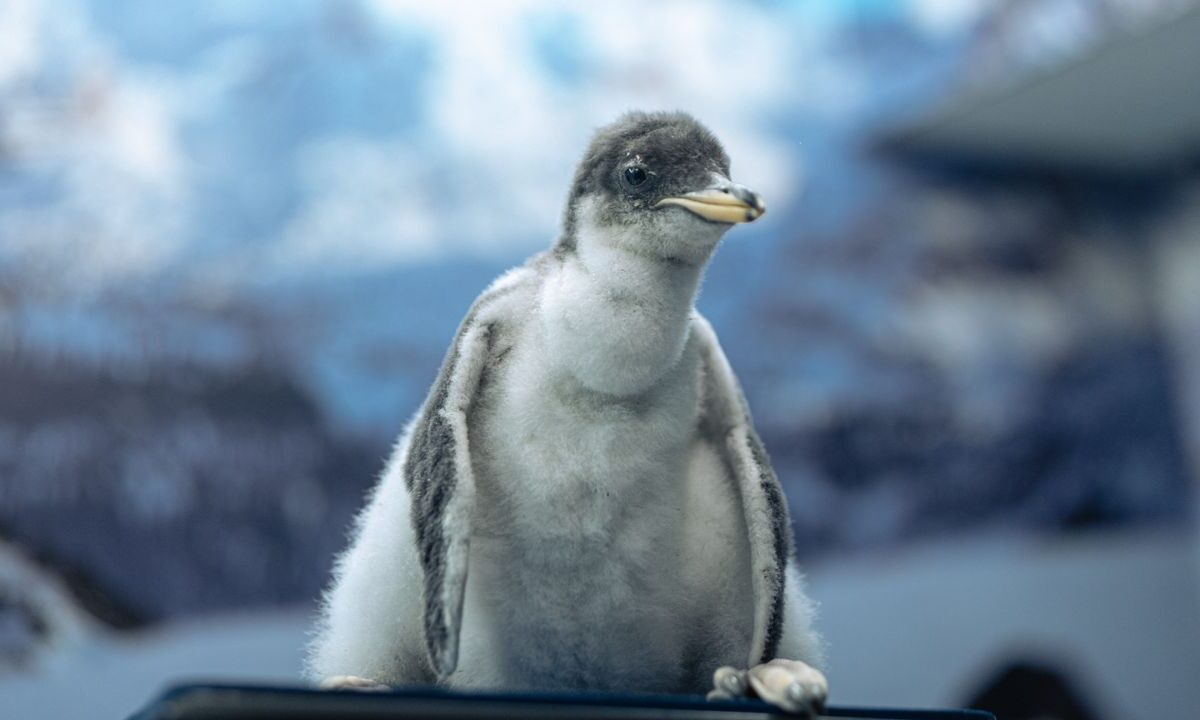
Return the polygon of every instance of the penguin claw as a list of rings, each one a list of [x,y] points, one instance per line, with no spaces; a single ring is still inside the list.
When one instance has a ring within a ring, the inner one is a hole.
[[[388,686],[368,678],[339,675],[325,678],[318,685],[319,689],[329,691],[384,692],[392,689]]]
[[[815,685],[804,685],[798,682],[794,682],[788,686],[787,699],[792,705],[791,710],[813,716],[819,715],[824,709],[824,703],[819,686]]]
[[[729,666],[724,666],[719,668],[714,672],[713,681],[714,688],[721,690],[733,697],[744,696],[748,688],[747,671],[741,671]]]
[[[815,718],[823,712],[828,691],[827,682],[823,674],[805,663],[783,659],[776,659],[767,663],[756,666],[748,671],[741,671],[728,666],[719,668],[713,675],[714,690],[707,695],[708,699],[730,699],[734,697],[753,695],[788,712]]]

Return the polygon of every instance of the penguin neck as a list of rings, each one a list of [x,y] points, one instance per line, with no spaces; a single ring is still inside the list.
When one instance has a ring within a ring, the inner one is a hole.
[[[678,324],[685,324],[693,306],[703,271],[703,266],[689,264],[629,250],[623,247],[597,242],[585,242],[576,249],[575,258],[593,288],[618,300],[622,298],[647,305],[659,312],[668,313]],[[629,306],[624,311],[637,311],[637,307]]]
[[[591,390],[625,397],[646,391],[677,364],[687,340],[693,307],[704,266],[673,261],[627,249],[636,243],[614,242],[613,231],[582,227],[574,251],[565,254],[543,291],[543,324],[549,357]]]

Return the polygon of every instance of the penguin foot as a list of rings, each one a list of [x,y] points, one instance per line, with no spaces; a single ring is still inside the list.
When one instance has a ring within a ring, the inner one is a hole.
[[[370,679],[356,676],[347,676],[339,675],[328,677],[321,681],[318,686],[320,690],[343,691],[381,692],[392,690],[389,686]]]
[[[708,693],[707,699],[714,700],[755,696],[788,712],[815,718],[823,712],[828,692],[828,682],[821,672],[802,662],[783,659],[775,659],[746,671],[727,666],[718,668],[713,675],[714,689]]]

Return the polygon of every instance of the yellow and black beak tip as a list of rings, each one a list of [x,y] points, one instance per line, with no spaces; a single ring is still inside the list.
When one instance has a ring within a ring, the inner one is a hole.
[[[655,207],[675,205],[683,208],[706,220],[713,222],[733,224],[753,222],[767,212],[765,205],[757,194],[743,186],[725,181],[702,190],[665,198],[656,203]]]

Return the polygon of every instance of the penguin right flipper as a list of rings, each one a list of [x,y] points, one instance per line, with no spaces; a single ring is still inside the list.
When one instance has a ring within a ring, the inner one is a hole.
[[[498,281],[476,301],[457,332],[432,389],[414,424],[402,472],[411,500],[411,512],[419,561],[423,572],[423,619],[425,646],[430,664],[439,680],[444,680],[457,668],[463,601],[466,583],[475,488],[469,444],[468,419],[486,367],[493,361],[493,343],[498,320],[497,300],[517,287],[527,273],[517,270]]]

